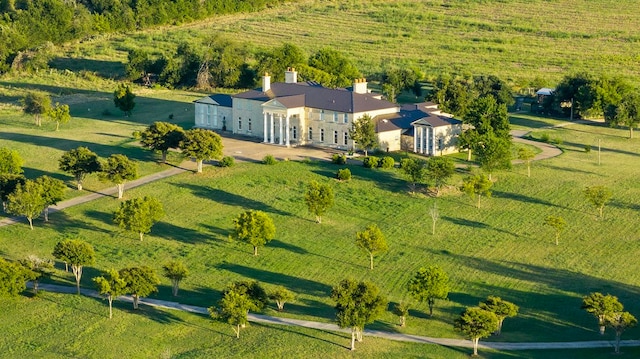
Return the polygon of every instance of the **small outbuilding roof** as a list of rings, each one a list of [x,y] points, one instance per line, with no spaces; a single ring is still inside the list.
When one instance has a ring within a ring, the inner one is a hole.
[[[551,88],[540,88],[536,93],[536,95],[543,95],[548,96],[553,95],[553,94],[555,91],[555,89]]]

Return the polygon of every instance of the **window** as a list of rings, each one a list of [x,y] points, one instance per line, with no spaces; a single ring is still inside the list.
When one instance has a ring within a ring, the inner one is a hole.
[[[238,130],[241,130],[242,128],[242,122],[241,117],[239,117],[238,122]]]
[[[312,127],[309,127],[308,132],[308,138],[309,140],[313,140],[313,136]]]
[[[439,137],[438,140],[438,149],[442,151],[444,148],[444,143],[443,138]]]
[[[344,132],[343,140],[343,144],[346,145],[348,145],[348,132]]]
[[[348,114],[346,113],[344,113],[344,116],[343,121],[345,124],[348,123]]]
[[[337,123],[338,121],[338,112],[333,111],[335,112],[334,113],[333,121]]]
[[[292,131],[292,136],[294,140],[297,139],[297,130],[296,126],[293,126]]]
[[[320,110],[319,119],[321,121],[323,121],[324,114],[324,110]]]
[[[248,122],[248,131],[251,131],[252,129],[252,121],[249,117]]]
[[[336,144],[338,143],[338,131],[334,131],[334,138],[333,143]]]
[[[320,132],[320,141],[323,142],[324,142],[324,129],[321,129]]]

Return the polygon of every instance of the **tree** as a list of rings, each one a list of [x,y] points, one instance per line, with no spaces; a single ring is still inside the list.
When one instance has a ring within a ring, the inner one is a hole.
[[[270,299],[275,301],[279,311],[283,311],[285,303],[295,301],[295,294],[289,290],[281,286],[277,286],[269,295]]]
[[[603,218],[603,210],[608,200],[612,197],[612,193],[610,189],[604,186],[594,186],[590,187],[586,187],[583,192],[588,201],[594,205],[598,209],[600,218]]]
[[[315,215],[317,223],[321,223],[321,217],[326,211],[334,205],[334,193],[332,188],[327,184],[321,184],[316,181],[311,181],[308,186],[305,195],[305,201],[308,207],[309,212]]]
[[[607,294],[606,296],[598,292],[593,292],[583,298],[583,300],[581,308],[585,310],[589,313],[595,316],[598,320],[600,335],[604,335],[606,326],[606,318],[617,312],[621,312],[623,309],[623,305],[619,302],[617,297]]]
[[[49,208],[50,206],[55,205],[64,198],[65,192],[67,188],[63,181],[44,175],[36,178],[35,182],[40,186],[42,198],[44,201],[44,216],[45,222],[48,222]]]
[[[26,289],[26,281],[32,279],[33,273],[18,263],[6,261],[6,260],[0,257],[0,296],[16,296]]]
[[[399,317],[400,321],[399,325],[402,327],[406,327],[406,318],[408,317],[409,313],[409,304],[405,302],[401,302],[396,304],[393,308],[393,314],[397,315]]]
[[[352,122],[352,126],[349,130],[349,137],[364,151],[365,157],[368,156],[368,149],[373,149],[377,147],[378,143],[375,131],[375,125],[372,119],[369,115],[366,114]]]
[[[35,255],[29,255],[24,259],[20,261],[23,266],[32,273],[31,278],[33,285],[34,294],[38,294],[39,281],[41,278],[48,277],[52,274],[53,266],[53,262],[47,259],[43,259]]]
[[[19,185],[23,185],[26,181],[26,178],[21,174],[14,174],[0,173],[0,198],[2,201],[3,211],[7,212],[7,206],[8,196],[14,192]]]
[[[433,89],[429,95],[429,99],[439,104],[439,108],[443,111],[454,115],[459,118],[464,118],[468,112],[471,100],[475,95],[472,90],[472,80],[468,77],[452,76],[448,74],[440,74],[433,84]]]
[[[327,86],[334,87],[345,87],[351,85],[353,80],[362,76],[358,70],[347,57],[338,51],[331,48],[324,48],[309,56],[308,65],[319,70],[326,72],[332,76],[332,82]]]
[[[562,108],[566,115],[569,116],[569,111],[573,111],[574,116],[579,117],[589,114],[592,110],[596,101],[597,93],[597,80],[593,75],[586,73],[580,73],[565,76],[556,87],[555,94],[555,98],[557,102],[567,102],[571,101],[571,106]]]
[[[136,161],[130,160],[127,156],[120,154],[112,154],[105,162],[101,164],[101,171],[99,175],[101,180],[111,182],[117,185],[118,199],[122,198],[124,190],[124,182],[128,180],[135,180],[138,176],[138,165]]]
[[[32,92],[26,95],[23,99],[23,110],[26,114],[33,115],[37,126],[41,126],[42,123],[41,116],[47,113],[51,107],[51,100],[49,96],[45,94]]]
[[[339,328],[351,328],[351,350],[355,350],[355,340],[362,341],[362,333],[366,324],[371,323],[379,317],[386,309],[387,305],[387,301],[379,292],[378,287],[369,282],[358,282],[348,279],[343,279],[337,286],[332,289],[331,297],[336,303],[335,309]]]
[[[240,338],[240,329],[248,324],[248,312],[251,310],[257,310],[255,305],[246,294],[233,290],[229,290],[224,292],[221,299],[218,303],[218,307],[210,307],[208,310],[212,318],[220,320],[232,325],[236,338]]]
[[[224,289],[222,295],[226,294],[227,292],[232,291],[246,296],[252,303],[255,311],[261,311],[267,306],[269,298],[265,290],[259,282],[255,281],[238,281],[230,284]]]
[[[170,279],[172,283],[172,292],[173,296],[177,296],[180,282],[189,275],[188,269],[186,267],[181,261],[174,260],[167,263],[163,266],[164,276]]]
[[[47,117],[52,121],[56,123],[56,131],[59,131],[60,124],[65,124],[69,122],[71,118],[69,106],[65,104],[61,105],[56,102],[55,106],[50,109],[47,113]]]
[[[252,210],[249,210],[242,213],[236,218],[233,221],[234,225],[234,229],[229,238],[248,243],[252,245],[254,249],[254,257],[258,254],[257,250],[258,246],[263,246],[274,238],[276,229],[271,218],[264,212]]]
[[[385,238],[378,226],[376,224],[372,224],[367,227],[364,231],[356,233],[356,245],[367,253],[368,253],[370,260],[370,269],[373,270],[373,257],[377,254],[386,252],[388,249],[387,243]]]
[[[73,175],[77,183],[78,190],[82,190],[82,182],[86,176],[88,174],[100,171],[101,167],[97,155],[86,147],[78,147],[63,154],[59,161],[59,168],[63,171]]]
[[[217,159],[222,156],[222,149],[223,147],[221,137],[213,131],[204,129],[192,129],[185,132],[184,136],[179,145],[182,150],[183,155],[195,158],[197,162],[197,172],[202,173],[202,165],[204,160]]]
[[[556,233],[555,240],[556,245],[558,245],[560,236],[566,226],[566,222],[562,217],[558,216],[549,216],[545,218],[544,224],[549,226],[553,228],[554,229]]]
[[[23,167],[24,162],[17,151],[4,147],[0,148],[0,174],[8,174],[21,175],[23,172],[22,165]]]
[[[488,180],[491,180],[492,171],[503,169],[511,169],[511,140],[501,137],[496,136],[490,133],[486,135],[481,136],[480,141],[474,149],[481,168],[489,174]]]
[[[611,125],[616,126],[623,125],[629,127],[629,139],[633,138],[633,129],[640,124],[640,95],[636,92],[632,92],[623,97],[619,104],[613,106],[612,112],[613,110],[614,115],[611,121],[610,120]]]
[[[513,303],[507,301],[495,296],[488,296],[487,299],[479,304],[480,308],[488,311],[493,313],[497,316],[498,320],[498,325],[496,333],[498,335],[500,335],[504,319],[508,317],[515,317],[518,313],[519,307]]]
[[[124,83],[120,83],[114,92],[114,99],[113,99],[115,107],[119,109],[124,112],[125,116],[130,116],[135,105],[135,101],[134,100],[136,96],[132,91],[130,86]]]
[[[18,184],[15,191],[7,196],[7,212],[12,214],[26,217],[32,230],[33,230],[33,219],[38,217],[45,207],[45,202],[42,193],[42,189],[40,185],[34,181],[28,180],[23,184]]]
[[[497,330],[498,326],[498,317],[493,313],[478,307],[470,307],[461,313],[460,317],[455,320],[454,324],[454,328],[460,331],[469,337],[473,343],[473,355],[476,356],[478,355],[477,349],[479,340],[481,338],[487,337]]]
[[[113,299],[118,297],[118,296],[126,294],[127,284],[124,279],[121,278],[119,272],[115,270],[110,269],[101,276],[93,278],[93,280],[96,285],[99,294],[103,295],[107,298],[109,306],[109,319],[112,319],[112,305]]]
[[[446,273],[440,268],[436,266],[431,266],[427,268],[420,268],[409,282],[408,287],[409,292],[414,298],[420,302],[426,301],[429,307],[429,315],[433,316],[433,309],[436,299],[446,299],[450,290],[449,283],[449,279]]]
[[[510,128],[507,106],[503,103],[498,103],[493,96],[478,97],[470,104],[469,111],[463,118],[463,123],[473,126],[477,133],[482,136],[492,134],[498,137],[509,140],[510,136],[509,132]]]
[[[475,91],[478,93],[479,97],[490,96],[494,98],[498,104],[504,104],[508,106],[512,105],[515,101],[513,95],[511,87],[495,75],[481,75],[479,76],[474,76],[473,82]]]
[[[480,200],[483,195],[487,197],[491,197],[491,188],[493,184],[484,174],[476,174],[478,175],[468,176],[463,180],[463,184],[461,190],[468,195],[473,199],[477,198],[477,208],[480,208]]]
[[[636,326],[638,322],[634,316],[628,312],[617,312],[607,316],[605,320],[605,325],[611,328],[616,332],[616,336],[615,353],[619,354],[620,343],[620,339],[622,334],[625,330]]]
[[[439,219],[440,218],[439,213],[439,211],[437,207],[437,202],[434,201],[433,206],[429,208],[429,213],[432,220],[432,235],[435,235],[436,229],[436,223]]]
[[[529,178],[531,175],[531,169],[530,171],[531,166],[531,162],[535,156],[536,155],[534,151],[527,147],[519,147],[517,153],[517,158],[525,163],[527,167],[527,174]]]
[[[139,238],[142,242],[144,234],[150,233],[152,226],[157,222],[164,217],[164,212],[162,204],[155,198],[146,196],[142,198],[134,198],[121,203],[119,208],[114,215],[114,222],[118,224],[120,228],[126,229],[139,234]]]
[[[153,122],[150,126],[140,133],[142,146],[154,151],[160,151],[162,155],[162,162],[166,164],[167,153],[169,149],[176,149],[180,147],[180,143],[183,139],[184,135],[184,131],[180,126],[166,122]]]
[[[80,239],[66,239],[56,244],[52,253],[54,257],[70,265],[76,281],[77,293],[80,294],[80,282],[84,266],[91,265],[95,262],[95,252],[92,246],[88,243]]]
[[[434,180],[436,189],[436,198],[439,194],[440,190],[442,186],[446,184],[448,179],[453,175],[455,171],[455,167],[453,162],[451,158],[439,156],[430,157],[426,164],[426,174]]]
[[[415,188],[418,182],[419,183],[424,179],[426,171],[424,162],[416,159],[410,158],[405,158],[401,160],[401,164],[400,166],[405,175],[407,176],[412,185],[410,186],[412,191],[415,191]]]
[[[118,272],[120,277],[126,284],[124,291],[132,296],[133,300],[133,308],[137,310],[140,297],[145,297],[157,291],[157,286],[161,283],[153,269],[145,266],[140,267],[131,267],[122,269]]]
[[[467,150],[467,161],[471,161],[472,157],[472,153],[477,146],[480,141],[481,136],[475,129],[469,128],[461,133],[458,137],[458,144],[459,150]]]

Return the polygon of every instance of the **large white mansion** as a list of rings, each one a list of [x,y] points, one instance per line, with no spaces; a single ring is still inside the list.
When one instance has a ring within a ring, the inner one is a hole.
[[[215,94],[195,101],[195,126],[259,138],[264,142],[282,146],[313,145],[349,150],[355,145],[348,135],[353,121],[367,114],[375,121],[380,148],[386,151],[407,150],[427,155],[440,155],[456,151],[457,136],[461,131],[461,122],[438,111],[437,105],[430,103],[400,105],[389,102],[370,92],[365,79],[356,79],[351,89],[337,89],[327,88],[313,82],[298,82],[296,69],[290,68],[285,73],[285,82],[271,83],[269,74],[265,74],[262,79],[262,87],[233,95]]]

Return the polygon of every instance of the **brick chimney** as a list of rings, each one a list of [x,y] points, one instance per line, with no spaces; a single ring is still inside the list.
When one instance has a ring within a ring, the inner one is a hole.
[[[270,89],[270,79],[271,79],[268,73],[266,71],[262,79],[262,91],[265,92],[269,91]]]
[[[295,69],[296,68],[289,67],[285,73],[285,83],[297,83],[297,73]]]
[[[365,94],[369,92],[367,86],[367,82],[365,78],[358,78],[360,79],[355,79],[353,85],[353,92],[361,94]]]

